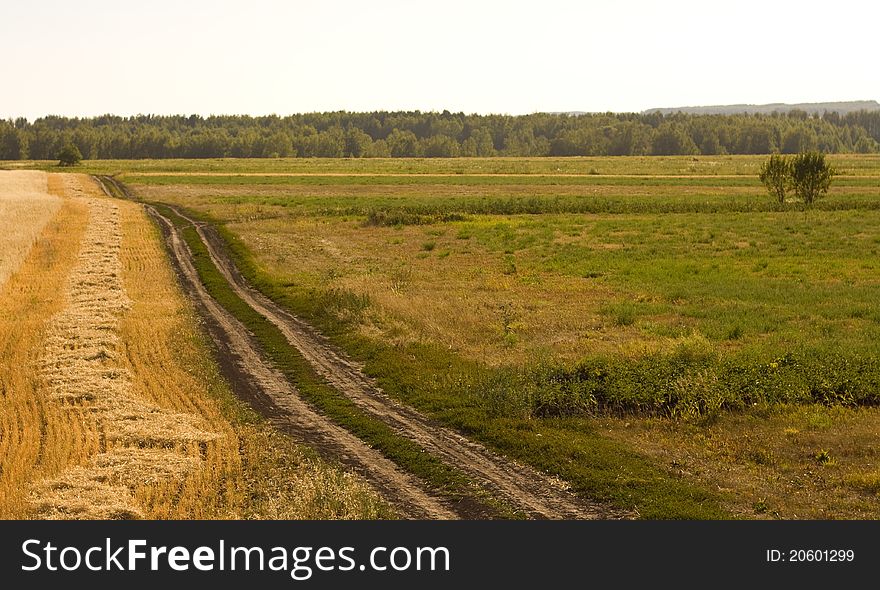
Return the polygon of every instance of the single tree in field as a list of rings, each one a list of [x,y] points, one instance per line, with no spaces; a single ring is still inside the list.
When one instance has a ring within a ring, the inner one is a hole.
[[[811,206],[817,199],[827,193],[835,173],[834,169],[826,162],[825,155],[819,152],[807,152],[796,155],[791,163],[791,184],[796,194],[807,206]]]
[[[73,166],[79,164],[82,159],[82,155],[79,149],[73,144],[67,144],[59,153],[58,157],[60,166]]]
[[[785,157],[778,154],[773,154],[769,159],[761,165],[759,172],[759,178],[769,192],[776,200],[779,205],[784,205],[786,195],[786,191],[791,181],[791,162]]]

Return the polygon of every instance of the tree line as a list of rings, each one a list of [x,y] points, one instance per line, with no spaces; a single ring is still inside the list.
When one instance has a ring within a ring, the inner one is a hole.
[[[467,115],[462,113],[413,111],[360,113],[338,112],[314,113],[285,116],[166,116],[144,115],[125,117],[110,115],[88,118],[44,117],[31,122],[23,118],[0,122],[0,160],[33,159],[56,159],[63,148],[73,144],[86,159],[253,157],[442,157],[768,154],[816,151],[827,153],[880,153],[880,111],[860,111],[841,115],[833,111],[814,116],[802,111],[764,115],[706,115],[646,113],[491,115]]]

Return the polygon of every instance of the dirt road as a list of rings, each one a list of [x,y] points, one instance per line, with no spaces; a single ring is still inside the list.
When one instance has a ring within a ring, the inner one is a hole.
[[[411,518],[436,519],[451,519],[459,517],[457,511],[445,500],[426,491],[417,478],[401,470],[392,462],[347,431],[317,412],[299,397],[294,386],[262,357],[246,328],[208,294],[199,279],[189,250],[172,223],[148,205],[146,210],[159,223],[172,256],[172,261],[188,293],[201,309],[207,321],[207,327],[223,358],[227,360],[223,365],[224,376],[233,383],[235,391],[259,408],[281,430],[289,432],[319,450],[353,467],[369,480],[386,499],[395,505],[402,515]]]
[[[212,226],[192,219],[176,208],[170,207],[182,218],[193,224],[216,266],[240,298],[278,327],[287,339],[324,379],[361,409],[468,476],[511,506],[534,518],[571,519],[615,518],[622,516],[603,506],[587,502],[566,491],[564,483],[501,456],[388,397],[358,366],[308,324],[276,304],[248,285],[225,251],[225,244]],[[295,387],[264,359],[243,325],[210,297],[199,280],[189,251],[173,224],[152,207],[147,206],[149,213],[159,221],[172,254],[173,262],[187,289],[205,314],[209,329],[222,355],[233,362],[224,363],[224,370],[239,392],[269,415],[280,428],[292,431],[312,445],[357,468],[387,498],[402,508],[406,516],[420,518],[474,517],[473,508],[451,506],[448,501],[426,491],[416,478],[402,471],[386,458],[312,408],[297,395]]]
[[[451,430],[441,426],[414,410],[396,402],[383,393],[376,383],[362,372],[360,368],[307,324],[250,287],[225,252],[225,246],[213,227],[190,218],[175,209],[178,214],[195,226],[215,264],[238,295],[254,309],[277,326],[289,341],[323,378],[364,411],[379,419],[484,486],[497,496],[532,517],[579,519],[615,517],[607,508],[585,502],[565,490],[563,484],[532,469],[504,458]],[[224,311],[212,309],[212,316],[223,316]],[[273,388],[284,388],[283,383],[274,383]],[[256,363],[261,362],[257,357],[250,359]],[[220,307],[211,301],[212,308]]]

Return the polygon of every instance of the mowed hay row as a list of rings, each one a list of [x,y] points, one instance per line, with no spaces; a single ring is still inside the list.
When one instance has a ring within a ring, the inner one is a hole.
[[[24,260],[48,221],[56,214],[61,205],[60,199],[48,193],[46,174],[38,171],[0,171],[0,293],[6,282]]]
[[[30,480],[54,474],[64,467],[81,463],[97,450],[98,442],[90,416],[74,416],[48,401],[42,394],[39,362],[46,336],[47,320],[63,308],[65,300],[57,295],[63,291],[66,277],[76,260],[81,237],[87,224],[88,212],[84,203],[67,199],[62,201],[55,217],[50,220],[24,260],[2,289],[0,300],[0,416],[0,518],[22,517],[27,507],[27,485]]]
[[[120,320],[133,307],[123,281],[121,213],[119,203],[103,196],[91,180],[84,176],[62,175],[63,191],[73,201],[83,201],[88,209],[88,221],[77,258],[63,289],[66,305],[50,319],[41,358],[42,396],[69,416],[68,420],[45,421],[44,428],[71,431],[70,423],[88,424],[97,444],[92,447],[95,452],[84,464],[74,465],[49,478],[34,484],[31,496],[34,516],[49,518],[127,518],[153,515],[134,498],[136,489],[145,486],[161,486],[166,481],[184,482],[187,473],[198,470],[202,462],[201,452],[189,451],[192,444],[202,448],[219,437],[200,416],[167,410],[137,395],[137,388],[133,384],[144,380],[145,376],[132,370],[120,337]],[[162,371],[164,367],[156,366],[151,370]]]

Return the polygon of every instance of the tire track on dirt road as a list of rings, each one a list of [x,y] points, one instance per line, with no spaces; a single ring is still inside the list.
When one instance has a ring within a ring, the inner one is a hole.
[[[279,429],[293,434],[320,452],[338,459],[360,473],[405,517],[425,519],[455,519],[459,516],[445,501],[424,490],[419,479],[402,470],[378,451],[316,411],[300,397],[295,388],[282,374],[263,358],[246,327],[242,324],[211,297],[199,279],[190,251],[172,222],[147,204],[146,210],[158,223],[171,254],[172,262],[189,295],[202,311],[210,334],[223,358],[232,361],[222,363],[223,375],[233,383],[235,391],[249,400]]]
[[[564,484],[522,464],[516,463],[489,450],[484,446],[434,422],[415,410],[391,399],[353,362],[308,324],[273,302],[249,285],[226,253],[223,240],[212,226],[189,217],[176,208],[168,206],[177,214],[193,224],[218,269],[238,296],[255,310],[278,327],[287,339],[324,379],[361,409],[389,426],[474,480],[511,505],[534,518],[563,519],[583,519],[612,518],[622,516],[605,507],[585,501],[566,490]]]

